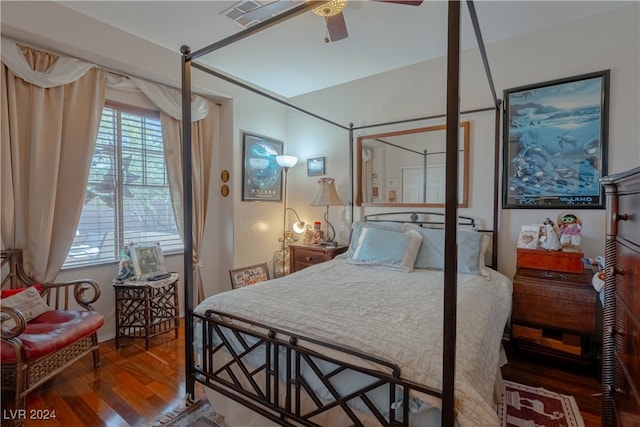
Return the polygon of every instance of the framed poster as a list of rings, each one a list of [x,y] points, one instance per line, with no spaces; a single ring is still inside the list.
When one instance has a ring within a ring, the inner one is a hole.
[[[604,191],[598,180],[607,174],[607,157],[609,70],[510,89],[504,91],[505,109],[503,153],[503,208],[604,208]]]
[[[282,177],[281,168],[276,161],[276,156],[283,154],[283,142],[273,139],[247,133],[243,133],[243,166],[242,170],[243,178],[242,201],[281,201],[282,195]]]

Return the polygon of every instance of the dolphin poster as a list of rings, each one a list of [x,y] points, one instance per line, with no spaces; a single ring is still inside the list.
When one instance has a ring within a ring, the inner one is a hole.
[[[505,90],[503,204],[503,208],[604,208],[604,195],[599,179],[606,174],[606,162],[609,70],[544,83]]]

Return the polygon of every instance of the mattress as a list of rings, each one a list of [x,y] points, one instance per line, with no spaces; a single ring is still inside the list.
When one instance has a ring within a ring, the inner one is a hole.
[[[212,296],[196,307],[195,312],[203,314],[209,309],[243,317],[360,350],[366,353],[383,358],[402,367],[402,378],[437,389],[442,389],[443,272],[418,269],[408,273],[347,264],[340,258],[304,269],[288,276]],[[489,270],[488,277],[471,274],[458,274],[458,301],[456,351],[456,378],[455,385],[457,421],[460,426],[494,426],[498,424],[493,396],[496,375],[500,362],[500,344],[511,307],[512,282],[497,271]],[[417,397],[425,403],[424,408],[440,407],[440,399],[424,394]]]

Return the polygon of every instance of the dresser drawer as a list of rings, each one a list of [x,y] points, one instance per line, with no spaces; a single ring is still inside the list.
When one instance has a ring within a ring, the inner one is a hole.
[[[636,184],[636,188],[631,188],[621,189],[622,193],[618,196],[618,214],[622,215],[627,214],[628,216],[626,220],[621,220],[617,222],[618,232],[618,237],[631,242],[640,242],[640,215],[637,214],[640,212],[640,188],[639,190],[640,184]]]
[[[614,395],[614,403],[617,420],[616,425],[620,427],[634,426],[635,427],[640,426],[640,397],[634,391],[630,383],[630,378],[626,376],[621,368],[620,360],[616,359],[614,363],[616,372],[615,376],[614,387],[617,391]]]
[[[633,316],[636,320],[640,321],[640,299],[637,295],[640,282],[640,248],[628,242],[618,242],[616,245],[617,255],[616,260],[617,268],[620,273],[616,275],[616,292],[619,296],[625,302],[629,315]]]
[[[295,251],[293,260],[295,263],[312,265],[326,261],[326,256],[324,252],[320,252],[309,250],[297,248]]]
[[[295,272],[310,266],[328,261],[347,250],[348,246],[344,245],[332,246],[319,246],[297,245],[290,245],[289,247],[291,254],[291,264],[290,268],[291,272]]]
[[[595,334],[596,328],[596,294],[590,283],[584,283],[589,275],[559,275],[552,279],[543,277],[544,272],[531,273],[520,269],[514,280],[512,322],[535,325],[586,334]],[[575,283],[576,278],[580,283]]]

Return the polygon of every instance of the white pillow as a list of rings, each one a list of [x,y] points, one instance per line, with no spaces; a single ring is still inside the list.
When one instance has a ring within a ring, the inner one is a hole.
[[[1,306],[13,308],[21,312],[24,316],[27,322],[40,315],[48,311],[52,310],[45,302],[35,288],[29,287],[23,291],[9,297],[0,300],[0,304]],[[10,330],[16,327],[15,321],[12,319],[4,322],[3,327],[7,328]]]

